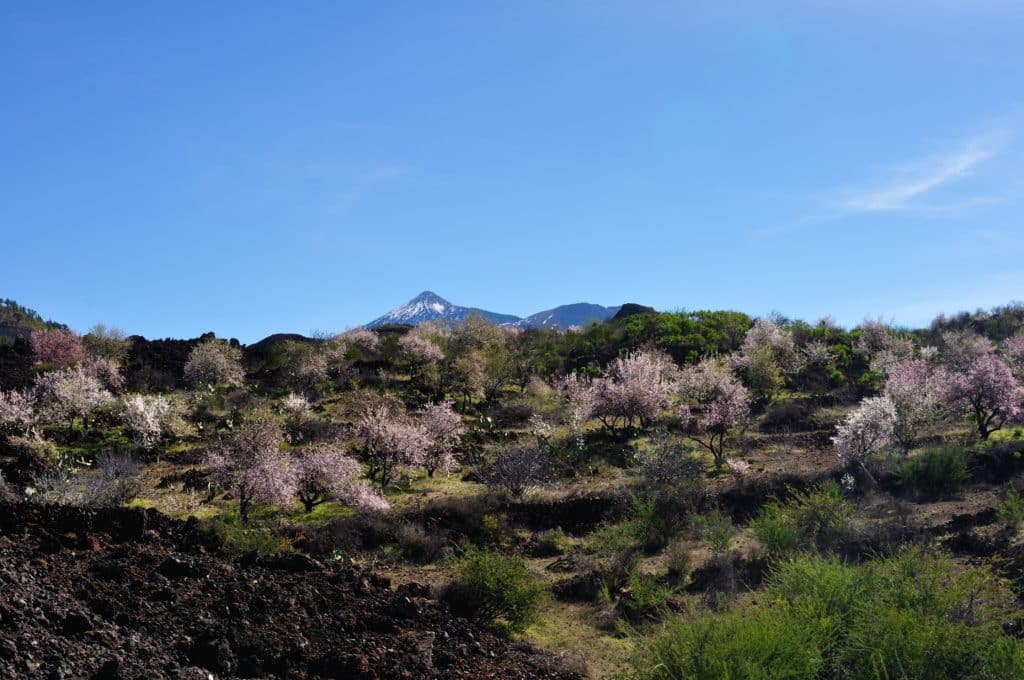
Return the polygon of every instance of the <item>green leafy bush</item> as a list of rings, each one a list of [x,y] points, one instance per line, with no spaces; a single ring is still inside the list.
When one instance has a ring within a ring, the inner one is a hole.
[[[1009,487],[1006,492],[1004,500],[996,505],[996,519],[1006,532],[1016,533],[1024,521],[1024,499],[1015,488]]]
[[[618,604],[623,614],[630,622],[657,621],[669,611],[669,602],[675,591],[673,587],[655,576],[634,571],[629,577],[626,589]]]
[[[592,536],[591,545],[600,555],[607,556],[620,552],[640,548],[649,553],[655,552],[666,545],[674,532],[674,526],[670,519],[657,511],[655,500],[632,497],[626,517],[622,522],[602,525]]]
[[[560,526],[556,528],[544,531],[537,534],[535,539],[530,548],[530,554],[536,557],[552,557],[564,554],[570,550],[572,543]]]
[[[1003,625],[1011,618],[1012,596],[1005,583],[985,568],[959,569],[947,559],[915,550],[861,565],[847,565],[835,558],[807,555],[776,563],[761,597],[751,606],[718,615],[676,619],[655,637],[642,643],[633,663],[637,678],[718,678],[734,680],[845,678],[886,679],[946,678],[983,679],[1024,677],[1024,643],[1003,633]]]
[[[733,526],[730,519],[718,512],[697,518],[697,525],[703,541],[712,554],[719,555],[728,553],[733,532]]]
[[[484,625],[493,625],[512,631],[523,630],[534,621],[544,595],[544,588],[529,571],[521,560],[494,552],[471,550],[464,557],[458,566],[456,579],[447,587],[444,597],[455,612]]]
[[[970,477],[966,454],[960,449],[948,446],[928,449],[904,463],[898,470],[897,474],[902,484],[923,495],[934,497],[951,495],[962,489]]]
[[[799,551],[822,551],[832,549],[849,536],[852,528],[851,519],[854,507],[844,496],[841,487],[834,482],[828,481],[807,492],[797,492],[787,503],[768,503],[751,525],[756,536],[771,556],[777,557],[789,555]]]

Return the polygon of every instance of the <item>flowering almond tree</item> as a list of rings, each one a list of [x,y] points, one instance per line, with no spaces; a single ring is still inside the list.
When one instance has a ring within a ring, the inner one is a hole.
[[[87,419],[101,409],[113,403],[114,397],[95,376],[80,365],[40,374],[35,382],[40,417],[45,422],[56,422],[67,421],[69,436],[73,432],[75,418]]]
[[[205,461],[223,487],[239,500],[239,515],[242,523],[247,525],[252,504],[258,502],[286,505],[296,496],[297,481],[295,468],[281,450],[283,433],[279,424],[266,420],[256,420],[247,422],[219,439],[208,451]]]
[[[85,371],[97,379],[110,391],[115,392],[124,387],[125,383],[125,379],[121,372],[120,366],[113,360],[102,357],[89,357],[83,364]]]
[[[207,385],[214,386],[220,384],[241,386],[244,382],[245,374],[242,364],[242,350],[224,340],[210,338],[201,342],[192,349],[184,368],[184,376],[187,382],[193,385]]]
[[[683,399],[678,411],[683,427],[689,438],[711,452],[716,468],[721,468],[725,461],[725,446],[730,433],[745,426],[749,421],[752,398],[749,391],[740,382],[729,368],[714,358],[708,358],[683,370],[679,383],[679,391]]]
[[[421,467],[427,450],[431,444],[430,439],[422,429],[402,415],[396,415],[385,405],[370,408],[362,417],[357,425],[357,431],[364,443],[364,453],[369,466],[369,476],[378,480],[382,488],[386,489],[396,473],[402,469]]]
[[[455,464],[454,451],[465,431],[462,416],[453,410],[451,402],[428,403],[419,413],[419,423],[422,430],[428,437],[430,444],[425,452],[422,464],[430,478],[436,470],[446,473],[453,469]]]
[[[871,459],[889,448],[892,442],[897,418],[896,408],[889,396],[879,396],[863,400],[858,408],[837,426],[837,433],[832,439],[837,454],[843,464],[847,466],[859,465],[874,484],[875,479],[868,465]]]
[[[758,319],[747,332],[738,354],[730,359],[733,368],[742,374],[747,385],[762,398],[768,398],[777,391],[785,378],[796,372],[800,366],[800,357],[791,331],[775,319]]]
[[[399,342],[399,347],[406,358],[409,362],[417,365],[442,361],[445,356],[441,348],[430,339],[414,329],[402,336]]]
[[[317,506],[329,500],[336,500],[349,505],[375,510],[383,510],[389,507],[385,498],[370,487],[361,479],[362,467],[359,462],[343,453],[341,448],[334,444],[316,444],[308,449],[294,464],[297,496],[308,514]]]
[[[28,391],[13,390],[8,392],[0,392],[0,430],[27,432],[35,421],[35,399],[33,394]]]
[[[1004,360],[1016,377],[1020,380],[1024,380],[1024,329],[1002,342],[1000,352]]]
[[[350,348],[354,348],[364,355],[371,355],[379,349],[380,341],[379,337],[374,331],[364,328],[357,328],[345,332],[335,338],[339,343],[343,344],[346,349]]]
[[[992,353],[984,353],[976,356],[962,371],[954,371],[950,376],[945,396],[947,408],[952,412],[966,413],[974,421],[981,439],[986,440],[990,434],[1020,415],[1024,409],[1024,390],[1004,361]]]
[[[562,389],[568,398],[576,425],[580,425],[591,417],[597,418],[610,433],[617,433],[620,421],[625,431],[639,425],[642,429],[661,416],[670,403],[670,398],[675,389],[677,370],[670,358],[659,352],[635,351],[626,356],[615,359],[601,377],[589,379],[574,373],[562,380]]]
[[[157,444],[163,435],[171,432],[171,420],[174,415],[173,404],[168,398],[157,395],[132,394],[123,398],[120,413],[120,420],[131,433],[136,444],[146,449],[150,449]]]
[[[944,412],[944,396],[948,388],[948,373],[940,367],[932,368],[925,359],[917,358],[898,362],[890,365],[883,393],[893,402],[896,415],[893,431],[893,437],[905,452],[909,452],[914,446],[922,429],[940,419]]]
[[[80,362],[85,358],[86,354],[81,338],[71,330],[50,329],[48,330],[36,330],[31,333],[30,342],[37,365],[45,365],[57,367],[64,367]]]

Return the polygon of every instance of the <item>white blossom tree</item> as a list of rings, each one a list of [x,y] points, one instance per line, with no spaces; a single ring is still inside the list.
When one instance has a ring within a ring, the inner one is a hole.
[[[892,445],[897,416],[895,405],[888,395],[864,399],[859,407],[837,426],[837,433],[832,439],[837,454],[841,462],[848,467],[858,465],[874,484],[875,479],[869,466],[875,457],[887,450]]]
[[[232,385],[239,386],[244,383],[245,373],[242,364],[242,350],[224,340],[209,338],[193,347],[184,368],[184,375],[187,382],[192,385]]]

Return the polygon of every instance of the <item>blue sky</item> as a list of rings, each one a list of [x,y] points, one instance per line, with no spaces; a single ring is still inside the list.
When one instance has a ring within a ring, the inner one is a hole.
[[[523,315],[568,302],[638,302],[664,309],[732,308],[759,315],[772,311],[812,320],[827,314],[849,326],[871,316],[917,326],[939,313],[1024,299],[1024,3],[1004,1],[581,2],[524,2],[236,3],[5,3],[0,6],[0,224],[3,229],[0,292],[82,331],[99,321],[152,337],[193,336],[208,330],[252,342],[272,332],[339,330],[368,321],[428,288],[459,304]]]

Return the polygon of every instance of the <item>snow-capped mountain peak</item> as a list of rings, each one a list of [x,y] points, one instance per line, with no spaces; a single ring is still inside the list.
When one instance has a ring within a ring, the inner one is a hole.
[[[389,324],[407,324],[412,325],[429,321],[459,321],[472,314],[478,314],[498,324],[517,322],[520,318],[513,315],[499,314],[479,309],[457,306],[436,294],[430,291],[424,291],[405,304],[392,310],[366,325],[371,328]]]
[[[366,327],[373,328],[389,324],[403,324],[414,325],[425,322],[434,321],[457,322],[471,315],[478,315],[500,325],[518,326],[523,328],[540,327],[563,329],[573,326],[583,326],[592,321],[602,321],[614,315],[619,308],[581,303],[561,306],[523,318],[513,315],[496,313],[477,308],[458,306],[430,291],[424,291],[405,304],[392,310],[371,322]]]

